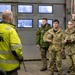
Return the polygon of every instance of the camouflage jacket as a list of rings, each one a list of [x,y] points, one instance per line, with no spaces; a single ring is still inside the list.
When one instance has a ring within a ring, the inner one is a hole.
[[[36,44],[39,45],[41,46],[39,47],[49,47],[49,43],[48,42],[44,42],[43,40],[43,36],[45,33],[46,32],[50,29],[51,29],[51,27],[49,23],[48,25],[44,26],[43,25],[37,30],[36,35]]]
[[[44,38],[43,38],[45,42],[49,40],[52,40],[52,42],[50,46],[49,45],[49,50],[51,50],[60,51],[62,48],[62,39],[63,33],[62,29],[58,28],[60,29],[56,32],[55,33],[53,27],[52,29],[47,31],[44,36]]]
[[[75,29],[74,27],[71,31],[68,29],[65,30],[62,40],[63,46],[64,44],[65,52],[66,54],[71,55],[75,53]],[[68,40],[67,41],[65,44],[64,40]],[[73,40],[73,42],[70,41]]]

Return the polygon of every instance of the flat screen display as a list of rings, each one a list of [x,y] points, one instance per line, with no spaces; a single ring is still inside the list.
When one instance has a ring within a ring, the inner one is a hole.
[[[43,14],[51,14],[53,10],[52,11],[52,6],[48,6],[40,5],[38,7],[38,13]]]
[[[0,23],[2,21],[0,18]]]
[[[33,26],[33,20],[31,19],[25,19],[21,20],[23,19],[18,19],[18,26],[19,28],[23,28],[27,27],[28,28],[32,28]]]
[[[42,20],[38,20],[38,27],[41,27],[42,23]],[[52,20],[48,20],[48,22],[51,26],[52,28]]]
[[[18,13],[32,13],[33,12],[32,7],[32,5],[18,5]]]
[[[12,10],[11,5],[8,5],[0,4],[0,13],[4,11],[5,10],[10,10],[11,11]]]

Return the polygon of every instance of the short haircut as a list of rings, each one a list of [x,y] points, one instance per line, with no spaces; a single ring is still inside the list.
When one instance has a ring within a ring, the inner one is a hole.
[[[53,22],[53,23],[56,22],[59,24],[59,22],[56,18]]]
[[[70,22],[73,24],[74,24],[74,21],[72,20],[67,21]]]
[[[42,20],[47,20],[45,21],[49,20],[46,18],[42,18]]]
[[[8,10],[4,10],[2,13],[2,19],[7,19],[5,20],[9,19],[9,18],[12,14],[12,12]]]

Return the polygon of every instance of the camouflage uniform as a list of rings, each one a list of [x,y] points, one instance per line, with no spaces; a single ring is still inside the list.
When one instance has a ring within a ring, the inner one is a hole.
[[[45,42],[49,40],[53,40],[49,47],[49,60],[50,66],[49,64],[50,70],[50,75],[53,75],[54,73],[54,63],[56,62],[58,71],[60,75],[62,75],[62,66],[61,68],[62,63],[61,59],[62,59],[61,55],[62,43],[62,39],[63,31],[59,28],[57,32],[54,32],[54,29],[49,30],[45,33],[44,38],[43,38]],[[55,60],[56,58],[56,61]]]
[[[74,22],[71,18],[71,22],[72,20],[74,24],[74,30],[75,28],[75,20]],[[68,73],[70,73],[70,67],[68,70]],[[68,29],[68,26],[65,28]],[[72,65],[73,66],[74,66],[73,62]]]
[[[67,58],[68,66],[70,71],[70,75],[75,75],[75,32],[75,28],[74,27],[71,31],[68,29],[66,29],[64,34],[63,37],[63,42],[62,40],[63,44],[63,45],[65,48],[66,60]],[[72,39],[74,40],[73,42],[71,42],[69,41]],[[67,40],[66,44],[65,42],[64,44],[64,40]]]
[[[47,59],[46,55],[48,50],[49,44],[49,43],[43,41],[43,37],[44,33],[50,29],[51,29],[51,28],[50,24],[46,24],[44,27],[43,25],[37,30],[36,35],[36,44],[39,45],[40,45],[41,56],[43,64],[43,66],[47,68]]]

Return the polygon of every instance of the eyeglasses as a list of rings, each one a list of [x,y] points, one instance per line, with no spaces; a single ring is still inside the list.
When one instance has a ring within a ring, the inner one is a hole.
[[[67,24],[70,25],[74,25],[72,24]]]

